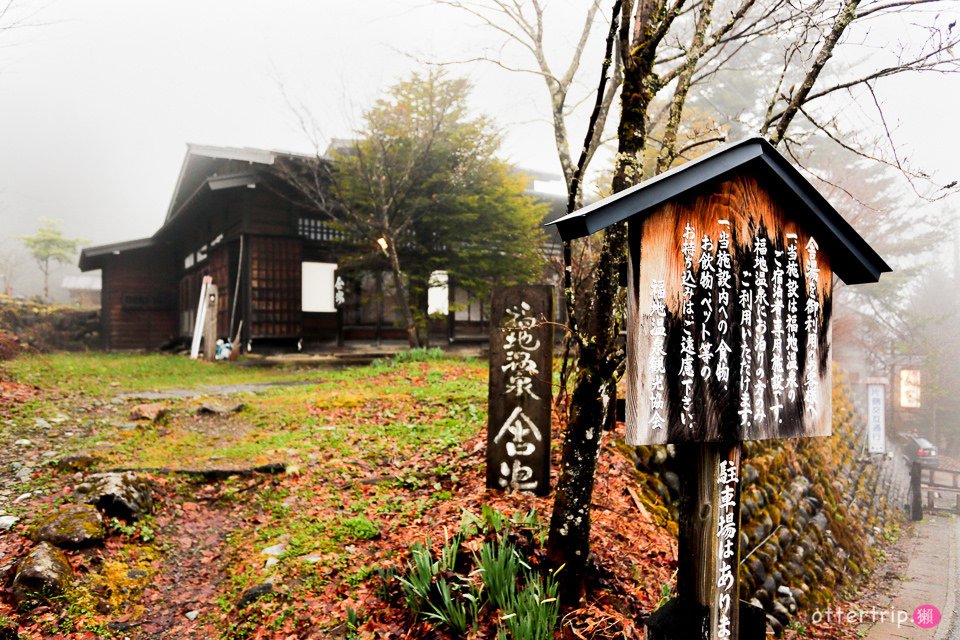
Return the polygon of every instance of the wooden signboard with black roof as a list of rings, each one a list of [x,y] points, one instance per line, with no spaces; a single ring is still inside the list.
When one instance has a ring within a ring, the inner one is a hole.
[[[678,444],[683,481],[678,598],[648,620],[648,638],[695,638],[754,637],[749,620],[739,626],[737,601],[740,441],[823,436],[831,434],[831,329],[833,275],[848,284],[874,282],[891,269],[804,177],[764,139],[755,138],[722,147],[709,154],[568,215],[555,222],[564,241],[584,236],[616,223],[627,222],[629,240],[626,396],[627,443],[635,445]]]

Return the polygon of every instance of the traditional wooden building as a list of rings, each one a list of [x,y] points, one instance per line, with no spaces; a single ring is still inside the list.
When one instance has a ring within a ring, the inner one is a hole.
[[[218,288],[218,333],[223,337],[234,335],[242,323],[242,344],[284,347],[336,339],[337,326],[334,293],[338,231],[322,214],[303,208],[272,168],[279,159],[298,156],[266,150],[189,145],[163,225],[151,237],[83,249],[80,259],[81,271],[102,270],[101,328],[105,349],[152,349],[179,342],[192,336],[203,278],[209,275]],[[347,279],[343,309],[344,334],[347,339],[402,339],[406,334],[396,325],[396,304],[382,274],[370,273]],[[457,331],[483,336],[486,332],[487,306],[456,287],[438,287],[432,297],[444,290],[447,299],[447,319],[436,327],[451,337]],[[557,199],[556,214],[562,213],[562,201]]]

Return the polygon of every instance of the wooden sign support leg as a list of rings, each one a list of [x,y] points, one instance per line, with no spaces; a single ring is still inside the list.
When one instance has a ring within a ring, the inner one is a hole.
[[[764,613],[748,605],[742,610],[739,601],[739,540],[741,443],[678,444],[678,454],[681,489],[677,596],[655,612],[646,622],[646,639],[651,640],[682,640],[761,639],[765,636]]]

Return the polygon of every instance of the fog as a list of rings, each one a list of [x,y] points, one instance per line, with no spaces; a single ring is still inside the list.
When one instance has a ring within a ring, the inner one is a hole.
[[[0,253],[22,255],[17,237],[34,231],[41,216],[63,220],[65,234],[85,239],[88,246],[149,236],[161,225],[188,143],[308,151],[314,150],[294,114],[295,106],[308,109],[325,137],[349,137],[365,107],[389,84],[429,61],[461,60],[491,49],[508,61],[525,62],[521,51],[500,48],[502,42],[465,15],[427,2],[371,0],[367,2],[302,1],[264,2],[227,0],[143,2],[111,0],[17,2],[0,25],[20,22],[0,35]],[[543,83],[534,75],[509,73],[487,63],[457,65],[452,71],[468,77],[477,85],[472,103],[505,128],[503,156],[522,167],[559,173]],[[960,95],[960,78],[932,74],[922,77],[899,78],[883,84],[882,95],[906,155],[941,179],[960,170],[954,156],[960,145],[955,109]],[[559,67],[575,39],[586,1],[557,15],[547,47]],[[16,294],[37,294],[41,280],[32,265],[22,260],[10,276]],[[594,37],[584,59],[591,85],[598,62],[600,37]],[[77,270],[72,266],[58,270],[51,283]],[[597,156],[596,167],[609,161],[609,154]],[[947,200],[936,207],[957,207]]]

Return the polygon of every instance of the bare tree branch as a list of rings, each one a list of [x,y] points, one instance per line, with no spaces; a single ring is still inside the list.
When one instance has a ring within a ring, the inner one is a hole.
[[[777,121],[774,132],[770,137],[770,142],[776,146],[782,141],[789,126],[808,96],[827,63],[831,58],[835,48],[844,32],[856,16],[856,11],[860,0],[845,0],[833,23],[831,30],[824,40],[815,60],[808,70],[799,88],[789,97],[788,104]]]

